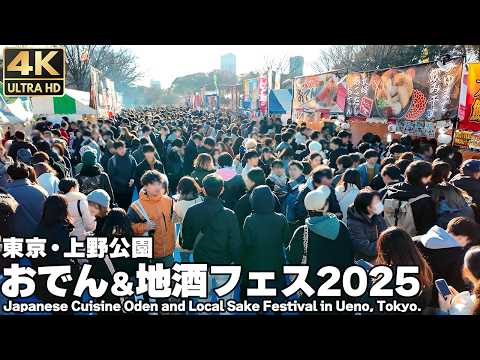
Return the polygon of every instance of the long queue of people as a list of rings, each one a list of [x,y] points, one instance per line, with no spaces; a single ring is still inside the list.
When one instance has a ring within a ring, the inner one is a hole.
[[[170,267],[175,263],[174,252],[179,252],[181,262],[198,262],[212,265],[241,264],[243,271],[275,271],[275,287],[282,289],[289,280],[281,273],[285,263],[310,265],[307,282],[316,289],[326,280],[315,275],[322,266],[331,265],[344,269],[361,259],[373,264],[393,267],[403,265],[418,266],[421,291],[415,298],[399,299],[404,302],[415,302],[427,313],[480,314],[480,228],[477,221],[480,211],[480,160],[463,160],[460,152],[450,145],[404,136],[387,145],[376,135],[367,132],[357,146],[353,145],[348,130],[336,131],[326,126],[319,132],[302,125],[271,118],[252,120],[246,116],[222,111],[208,112],[179,107],[148,107],[139,109],[126,109],[110,120],[80,121],[39,119],[28,137],[23,131],[5,132],[0,148],[0,233],[2,237],[40,237],[59,244],[61,251],[32,261],[35,265],[71,263],[60,255],[69,249],[71,235],[83,242],[90,235],[109,239],[145,235],[153,237],[154,251],[152,262]],[[135,274],[135,260],[90,261],[97,277],[111,281],[113,268]],[[214,299],[213,284],[221,285],[228,280],[224,275],[209,274],[209,300]],[[438,294],[434,282],[444,278],[451,287],[448,298]],[[240,298],[245,299],[250,282],[244,274],[240,286]],[[40,283],[39,298],[46,301],[56,300]],[[2,268],[12,261],[1,257]],[[115,302],[114,297],[106,295],[103,299]],[[310,300],[302,293],[300,301]]]

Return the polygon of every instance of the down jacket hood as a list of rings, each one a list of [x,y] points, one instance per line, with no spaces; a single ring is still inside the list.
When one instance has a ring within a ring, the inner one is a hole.
[[[415,186],[411,184],[405,182],[401,182],[388,187],[387,194],[388,197],[402,201],[406,201],[411,198],[414,198],[427,193],[426,187],[422,186]]]
[[[331,240],[335,240],[339,234],[340,228],[340,222],[337,217],[333,214],[326,214],[321,216],[310,217],[306,219],[306,224],[311,231],[318,235],[326,238]]]
[[[250,195],[250,202],[253,213],[270,213],[274,212],[275,205],[275,201],[271,189],[266,185],[261,185],[254,188]]]

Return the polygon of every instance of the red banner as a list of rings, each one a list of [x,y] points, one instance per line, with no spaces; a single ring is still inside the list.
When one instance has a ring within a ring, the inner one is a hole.
[[[258,79],[258,83],[259,103],[259,109],[261,113],[266,114],[267,112],[267,104],[268,98],[267,99],[268,90],[267,92],[268,84],[268,77],[266,76],[260,76]]]

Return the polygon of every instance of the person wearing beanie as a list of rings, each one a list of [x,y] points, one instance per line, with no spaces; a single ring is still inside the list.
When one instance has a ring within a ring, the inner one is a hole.
[[[321,160],[326,159],[326,156],[324,152],[323,153],[323,148],[320,142],[316,141],[311,141],[308,145],[309,154],[316,153],[320,154],[322,158],[323,159]]]
[[[94,236],[103,236],[102,229],[106,219],[111,209],[110,208],[111,198],[109,194],[105,190],[101,189],[97,189],[89,193],[87,197],[89,208],[90,214],[96,217],[97,224],[96,228],[94,232]]]
[[[306,280],[309,285],[316,289],[323,283],[322,279],[316,275],[320,268],[326,266],[335,266],[341,271],[354,263],[352,245],[349,232],[345,224],[341,221],[333,214],[329,213],[329,204],[328,200],[331,194],[331,190],[329,186],[322,185],[305,195],[304,204],[308,212],[308,216],[304,225],[297,228],[287,248],[287,259],[289,264],[296,265],[308,265],[310,270]],[[307,297],[303,294],[300,300],[307,300]]]
[[[108,195],[110,199],[110,205],[113,205],[114,198],[112,186],[108,175],[104,172],[102,167],[97,162],[97,158],[95,152],[89,148],[82,155],[82,166],[76,178],[79,183],[80,188],[80,192],[86,195],[97,189],[104,190]]]

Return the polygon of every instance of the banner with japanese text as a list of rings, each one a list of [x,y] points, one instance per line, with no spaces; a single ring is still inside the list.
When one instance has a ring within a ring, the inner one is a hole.
[[[232,111],[236,111],[238,107],[238,86],[236,85],[231,85],[229,86],[221,86],[219,90],[219,95],[220,107],[223,109]]]
[[[459,128],[467,130],[480,131],[480,63],[470,63],[466,65],[466,72],[464,72],[466,89],[465,97],[459,107]]]
[[[242,93],[243,91],[242,105],[243,109],[248,109],[250,108],[249,97],[249,83],[248,79],[244,79],[242,83]]]
[[[345,111],[345,117],[383,118],[409,120],[423,120],[432,121],[456,118],[458,111],[463,58],[457,58],[446,63],[436,62],[370,72],[356,72],[347,74],[347,93]]]
[[[247,109],[255,111],[258,109],[258,78],[248,79],[248,100],[249,108]]]
[[[326,73],[307,76],[298,77],[293,80],[293,105],[292,109],[293,120],[299,123],[304,122],[318,122],[322,117],[326,117],[331,113],[336,113],[343,112],[345,101],[345,95],[346,91],[345,87],[337,73]]]
[[[266,76],[260,76],[258,79],[258,99],[259,109],[261,113],[265,114],[267,113],[268,97],[268,77]]]

